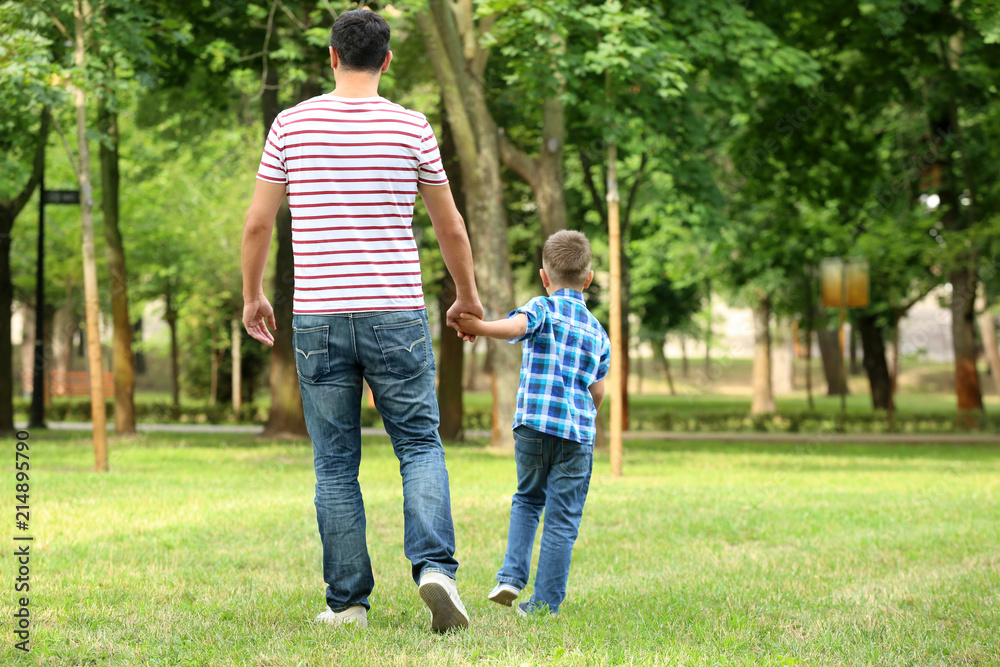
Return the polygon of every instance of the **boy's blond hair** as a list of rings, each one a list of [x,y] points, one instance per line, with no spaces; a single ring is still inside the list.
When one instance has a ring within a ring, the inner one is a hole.
[[[543,255],[542,259],[543,267],[553,283],[562,287],[582,289],[591,269],[592,250],[589,242],[585,235],[580,232],[571,230],[564,230],[552,234],[547,240],[543,248]]]

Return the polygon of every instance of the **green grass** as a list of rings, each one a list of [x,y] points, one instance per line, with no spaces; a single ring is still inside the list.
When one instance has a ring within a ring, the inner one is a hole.
[[[112,473],[94,475],[89,441],[82,435],[36,433],[32,437],[32,653],[15,652],[11,632],[3,633],[0,664],[79,665],[612,665],[997,665],[1000,653],[1000,449],[981,446],[854,446],[645,443],[627,447],[624,479],[611,478],[606,453],[599,453],[565,603],[557,618],[523,619],[485,600],[504,549],[513,473],[512,457],[474,445],[447,447],[458,542],[460,588],[473,619],[469,631],[441,636],[429,632],[429,615],[417,596],[402,549],[401,494],[396,460],[384,439],[366,440],[361,474],[376,581],[369,629],[319,627],[309,622],[324,605],[313,505],[311,451],[307,444],[260,441],[234,436],[157,434],[111,444]],[[12,558],[2,559],[2,578],[13,600]]]

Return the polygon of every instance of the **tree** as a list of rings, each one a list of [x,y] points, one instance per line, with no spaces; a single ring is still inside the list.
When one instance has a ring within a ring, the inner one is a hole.
[[[448,120],[456,145],[468,215],[467,223],[476,257],[475,268],[478,287],[489,318],[505,313],[513,307],[513,282],[510,267],[506,212],[503,206],[498,129],[487,107],[482,79],[489,51],[478,42],[479,36],[488,29],[495,19],[490,16],[476,21],[471,0],[449,3],[439,0],[430,0],[428,8],[417,13],[415,17],[444,100]],[[513,419],[519,364],[517,347],[496,343],[492,348],[494,361],[492,378],[493,412],[492,445],[508,448],[513,444],[509,427]]]

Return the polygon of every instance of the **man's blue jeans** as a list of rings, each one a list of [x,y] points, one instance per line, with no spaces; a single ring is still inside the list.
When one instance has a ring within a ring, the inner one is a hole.
[[[497,581],[523,589],[527,586],[533,545],[540,517],[544,509],[545,516],[533,594],[529,601],[529,608],[546,606],[555,614],[565,597],[573,546],[576,540],[591,477],[593,462],[593,447],[533,430],[522,425],[514,429],[518,489],[512,500],[508,543],[503,565],[496,577]]]
[[[366,517],[358,478],[361,455],[360,413],[363,377],[368,382],[399,462],[403,488],[404,552],[411,563],[414,582],[426,571],[439,571],[453,578],[458,567],[443,446],[438,434],[439,415],[435,392],[435,366],[426,309],[408,311],[361,312],[338,315],[294,315],[293,342],[307,428],[313,443],[316,484],[315,506],[323,550],[323,565],[327,604],[335,613],[357,604],[370,609],[368,598],[375,584],[366,542]]]

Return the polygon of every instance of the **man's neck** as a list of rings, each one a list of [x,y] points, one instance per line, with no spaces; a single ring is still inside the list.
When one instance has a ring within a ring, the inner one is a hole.
[[[334,96],[345,98],[366,98],[377,97],[380,77],[361,72],[344,72],[335,74],[336,86],[330,94]]]

